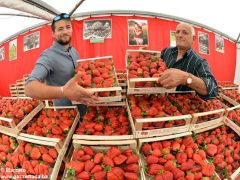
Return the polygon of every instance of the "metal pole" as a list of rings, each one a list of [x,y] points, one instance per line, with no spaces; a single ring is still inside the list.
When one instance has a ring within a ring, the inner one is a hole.
[[[76,4],[74,8],[69,12],[70,17],[75,11],[85,0],[81,0],[80,2]]]

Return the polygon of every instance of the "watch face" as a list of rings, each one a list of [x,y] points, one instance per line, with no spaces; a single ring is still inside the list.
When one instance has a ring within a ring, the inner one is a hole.
[[[191,84],[192,82],[192,78],[190,77],[188,78],[187,79],[187,84]]]

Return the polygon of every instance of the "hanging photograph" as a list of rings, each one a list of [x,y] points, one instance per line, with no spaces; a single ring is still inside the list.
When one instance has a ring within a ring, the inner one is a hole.
[[[9,43],[9,61],[16,60],[17,58],[17,39],[14,40],[10,42]]]
[[[176,47],[176,31],[170,31],[170,47]]]
[[[34,33],[24,36],[24,52],[30,50],[34,49],[39,48],[39,44],[40,40],[39,41],[40,37],[40,32],[38,31],[39,32],[34,32]]]
[[[198,31],[198,35],[199,39],[198,37],[199,47],[199,52],[205,54],[210,54],[209,45],[209,38],[207,33],[199,32]]]
[[[84,21],[83,32],[83,38],[84,40],[93,38],[96,39],[112,38],[112,21],[110,20],[105,19],[103,20],[88,20]]]
[[[148,22],[149,21],[145,20],[129,19],[128,22],[128,45],[130,46],[134,45],[135,46],[148,45]]]
[[[0,48],[0,60],[1,62],[4,58],[4,47]]]
[[[215,35],[215,43],[216,51],[223,53],[224,53],[224,39],[218,35]]]

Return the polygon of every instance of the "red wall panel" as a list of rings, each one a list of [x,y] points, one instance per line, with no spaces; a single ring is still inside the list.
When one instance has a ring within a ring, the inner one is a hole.
[[[170,31],[175,30],[178,23],[174,21],[155,18],[150,18],[135,16],[113,16],[109,17],[96,17],[87,19],[85,20],[100,19],[112,19],[112,39],[105,39],[104,43],[95,43],[91,44],[89,40],[83,40],[83,20],[73,20],[73,33],[72,44],[78,51],[81,58],[91,58],[99,56],[113,56],[115,66],[117,70],[125,69],[125,53],[127,49],[138,49],[140,46],[128,46],[128,19],[144,19],[148,20],[148,43],[149,41],[148,49],[159,51],[170,45]],[[43,50],[51,46],[53,38],[50,26],[44,26],[40,28],[27,33],[17,36],[18,45],[17,49],[18,53],[17,56],[18,56],[17,60],[11,61],[8,60],[8,50],[9,42],[7,42],[3,45],[5,48],[5,59],[0,62],[0,96],[10,96],[9,85],[15,83],[17,79],[21,79],[24,74],[29,74],[34,66],[36,61]],[[236,62],[236,44],[224,38],[225,52],[222,53],[215,51],[215,34],[200,28],[195,28],[197,37],[192,47],[198,52],[198,31],[204,32],[209,35],[210,47],[210,53],[209,55],[198,53],[209,62],[211,69],[217,80],[224,80],[233,81]],[[39,48],[24,52],[23,49],[23,37],[36,31],[40,31],[40,46]]]

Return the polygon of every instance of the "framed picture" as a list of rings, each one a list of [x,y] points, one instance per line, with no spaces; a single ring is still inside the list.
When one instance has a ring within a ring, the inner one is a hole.
[[[83,38],[84,40],[93,38],[98,39],[108,38],[112,38],[112,20],[106,19],[101,20],[97,19],[99,20],[88,20],[84,21],[83,32]]]
[[[205,54],[210,54],[209,43],[209,37],[207,33],[199,32],[198,33],[198,38],[199,48],[199,52]]]
[[[24,36],[24,52],[27,51],[34,49],[39,48],[40,36],[40,32],[38,31],[39,32],[35,32],[31,34]]]
[[[170,47],[176,47],[176,31],[170,31]]]
[[[16,60],[17,58],[17,39],[14,40],[10,42],[9,43],[9,61]]]
[[[1,47],[0,50],[0,61],[4,60],[4,52],[5,54],[4,49],[5,51],[4,47]]]
[[[137,46],[148,45],[148,22],[149,21],[145,20],[129,19],[128,22],[128,45],[131,46]]]
[[[215,35],[215,43],[216,51],[223,53],[224,53],[224,39],[218,35]]]

